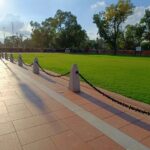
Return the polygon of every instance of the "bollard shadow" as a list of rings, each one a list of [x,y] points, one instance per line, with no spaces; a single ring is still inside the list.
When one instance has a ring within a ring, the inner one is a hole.
[[[21,67],[20,65],[19,67],[24,69],[27,70],[28,70],[28,68],[24,66]]]
[[[140,120],[128,114],[117,109],[112,106],[109,105],[94,97],[82,91],[83,92],[79,93],[80,96],[84,98],[88,101],[102,108],[103,108],[108,111],[116,115],[122,119],[123,119],[129,122],[130,123],[131,123],[139,127],[144,129],[145,130],[150,131],[150,124],[147,123],[142,121],[143,120]]]
[[[45,112],[46,108],[47,108],[40,97],[26,84],[22,83],[20,79],[16,74],[17,73],[14,73],[10,67],[9,67],[7,63],[4,62],[4,63],[8,69],[17,80],[19,82],[19,86],[25,98],[26,96],[27,100],[31,102],[32,103],[42,111]]]
[[[47,76],[41,73],[38,75],[41,76],[41,77],[49,82],[56,84],[56,81],[55,81],[51,79]]]
[[[43,103],[43,101],[38,94],[33,91],[30,87],[31,86],[27,86],[29,85],[23,83],[19,83],[19,86],[22,92],[24,98],[25,96],[26,100],[30,102],[36,106],[41,112],[45,112],[47,109],[46,105]]]
[[[56,115],[53,115],[50,113],[54,111],[51,111],[49,107],[45,104],[37,92],[36,92],[28,85],[24,83],[22,83],[20,79],[6,63],[4,63],[10,72],[12,73],[13,77],[15,77],[19,83],[19,86],[22,92],[23,96],[27,98],[26,100],[33,104],[41,113],[42,114],[44,114],[44,116],[42,117],[47,118],[45,119],[49,122],[57,121],[58,119]],[[55,126],[52,126],[54,130],[57,130],[59,126],[59,122],[57,125],[57,129]],[[61,128],[61,125],[60,126]]]

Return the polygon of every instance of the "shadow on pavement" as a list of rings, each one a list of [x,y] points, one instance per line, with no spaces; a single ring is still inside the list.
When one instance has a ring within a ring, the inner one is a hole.
[[[98,99],[97,99],[94,97],[82,91],[79,95],[84,98],[90,102],[91,102],[96,105],[103,108],[108,111],[116,115],[122,119],[123,119],[135,125],[144,129],[145,130],[150,131],[150,124],[149,124],[138,119],[126,113],[115,108],[114,107],[107,104]]]

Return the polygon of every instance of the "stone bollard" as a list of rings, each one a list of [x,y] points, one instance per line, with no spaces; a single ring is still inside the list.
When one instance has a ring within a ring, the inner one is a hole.
[[[8,60],[8,55],[6,51],[5,54],[5,59]]]
[[[14,59],[13,54],[10,54],[10,62],[14,63]]]
[[[23,62],[21,54],[19,54],[18,59],[18,64],[21,68],[23,66]]]
[[[39,74],[39,67],[38,62],[38,58],[35,58],[33,64],[33,73],[38,74]]]
[[[79,76],[76,72],[78,71],[78,68],[76,64],[73,64],[70,74],[69,87],[70,90],[74,92],[80,92],[80,81]]]

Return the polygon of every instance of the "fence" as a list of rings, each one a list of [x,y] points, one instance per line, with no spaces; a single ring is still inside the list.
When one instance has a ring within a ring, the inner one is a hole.
[[[1,52],[0,57],[3,62],[3,59],[8,60],[13,63],[18,63],[18,64],[21,68],[24,65],[28,67],[33,67],[33,73],[38,74],[39,74],[39,71],[41,71],[51,77],[54,77],[59,78],[65,76],[70,75],[69,85],[69,89],[74,92],[80,92],[80,78],[84,81],[97,92],[100,94],[101,94],[106,97],[113,102],[116,103],[121,106],[129,109],[140,113],[143,114],[150,116],[150,112],[129,104],[123,102],[116,99],[105,93],[95,86],[89,81],[80,73],[76,64],[73,65],[71,71],[69,71],[63,74],[57,75],[51,73],[45,70],[39,63],[38,58],[35,58],[32,64],[26,64],[22,58],[22,56],[20,55],[18,56],[18,60],[16,61],[11,53],[9,58],[7,53],[2,53]]]
[[[53,52],[61,53],[65,53],[65,49],[52,49],[44,48],[46,49],[42,48],[0,48],[1,52],[17,53],[27,53],[25,52],[30,53],[34,53],[38,52],[41,53],[46,52],[55,53]],[[115,52],[112,50],[106,50],[100,49],[102,50],[86,49],[70,49],[70,53],[79,53],[94,54],[106,54],[111,55]],[[137,55],[144,56],[150,56],[150,50],[142,50],[141,52],[137,52],[134,50],[118,50],[117,53],[117,55],[126,55],[133,56]]]

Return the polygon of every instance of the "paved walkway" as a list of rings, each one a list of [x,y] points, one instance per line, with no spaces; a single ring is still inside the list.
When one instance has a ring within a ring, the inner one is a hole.
[[[0,59],[0,150],[74,150],[121,150],[125,149],[136,150],[146,150],[150,149],[150,117],[137,113],[117,105],[112,102],[108,99],[97,93],[90,88],[83,86],[81,94],[75,94],[68,90],[68,82],[66,79],[58,78],[51,78],[41,73],[39,76],[32,73],[31,69],[27,68],[21,68],[7,61],[5,65]]]

